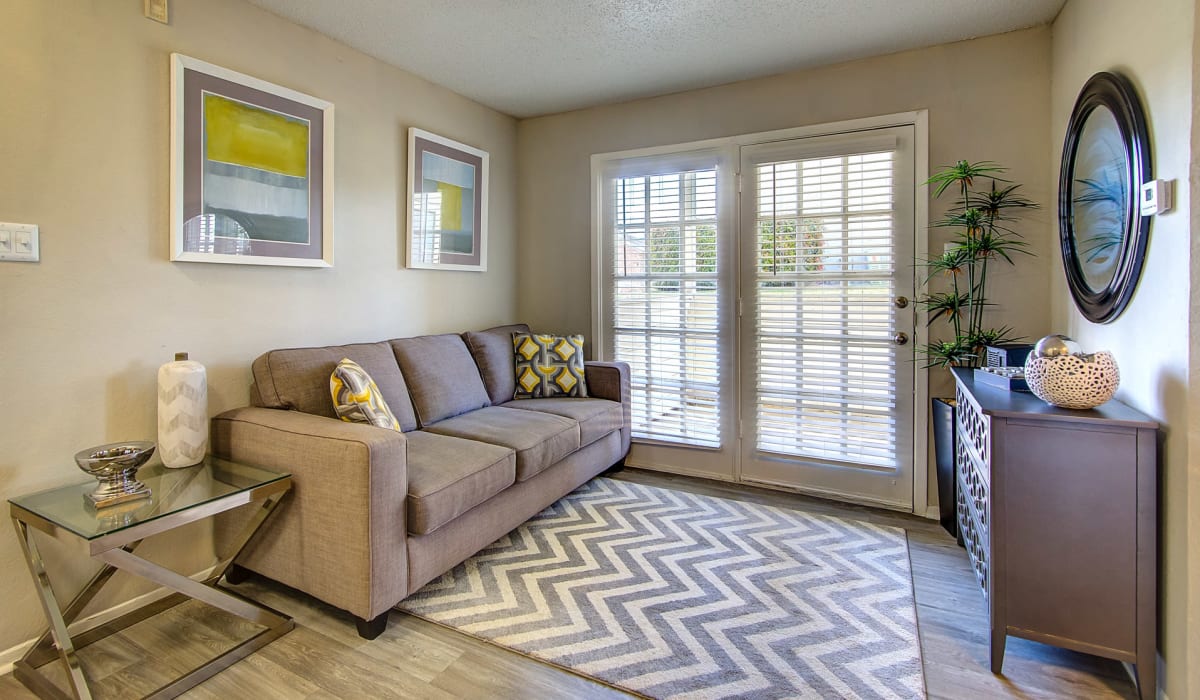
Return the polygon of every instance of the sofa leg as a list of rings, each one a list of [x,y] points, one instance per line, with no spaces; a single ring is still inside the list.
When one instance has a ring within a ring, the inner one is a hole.
[[[227,583],[233,585],[237,585],[243,583],[249,579],[252,574],[251,571],[233,562],[226,570],[224,574],[224,578]]]
[[[366,620],[356,617],[355,618],[356,625],[359,636],[367,640],[372,640],[380,636],[386,628],[388,621],[388,612],[385,612],[372,619]]]
[[[625,468],[625,457],[616,462],[601,473],[601,476],[607,476],[619,472]]]

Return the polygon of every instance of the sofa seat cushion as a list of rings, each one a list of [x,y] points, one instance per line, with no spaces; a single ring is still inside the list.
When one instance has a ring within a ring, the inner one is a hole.
[[[515,400],[508,403],[503,407],[552,414],[572,419],[579,424],[581,446],[586,446],[610,433],[623,428],[623,408],[620,403],[604,399],[588,398],[542,398]]]
[[[492,444],[421,431],[407,433],[408,496],[407,529],[413,535],[428,534],[511,486],[515,479],[515,454],[512,449]]]
[[[509,448],[516,452],[516,481],[524,481],[543,471],[580,447],[579,423],[569,418],[535,411],[526,411],[503,407],[486,407],[424,427],[429,432],[484,442]]]

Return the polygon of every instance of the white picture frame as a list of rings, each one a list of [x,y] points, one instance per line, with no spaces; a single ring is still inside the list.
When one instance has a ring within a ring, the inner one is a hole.
[[[486,151],[412,126],[408,134],[408,187],[406,264],[408,268],[468,271],[487,271],[488,222],[489,155]]]
[[[334,260],[334,106],[331,102],[174,52],[171,56],[171,171],[170,261],[329,268]]]

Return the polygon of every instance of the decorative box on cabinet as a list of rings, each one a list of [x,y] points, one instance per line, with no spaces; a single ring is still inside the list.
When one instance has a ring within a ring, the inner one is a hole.
[[[1135,664],[1140,697],[1146,700],[1155,696],[1156,613],[1157,422],[1114,400],[1092,410],[1069,410],[1051,406],[1031,395],[974,384],[970,369],[956,369],[958,525],[989,610],[992,672],[1000,673],[1008,634]]]

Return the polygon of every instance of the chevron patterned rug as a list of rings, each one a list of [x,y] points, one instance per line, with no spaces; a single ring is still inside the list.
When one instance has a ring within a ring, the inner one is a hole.
[[[924,688],[906,536],[901,529],[606,479],[596,478],[401,603],[399,609],[639,695],[656,698],[924,698]]]

